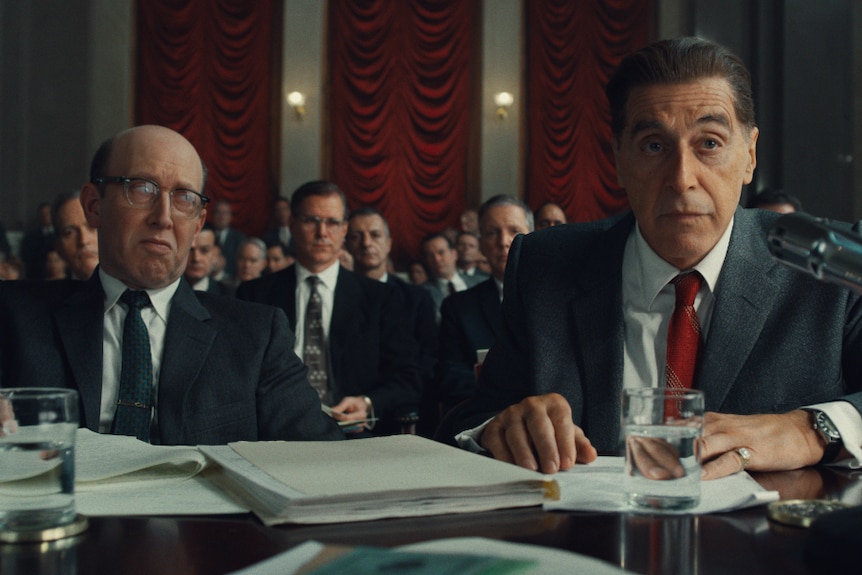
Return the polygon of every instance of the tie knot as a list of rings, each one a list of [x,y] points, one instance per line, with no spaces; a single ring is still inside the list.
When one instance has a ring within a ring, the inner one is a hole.
[[[701,285],[702,277],[698,271],[679,275],[671,281],[675,284],[676,306],[693,306],[697,294]]]
[[[320,282],[320,278],[318,276],[312,275],[313,276],[309,276],[306,280],[310,286],[313,290],[316,289]]]
[[[147,307],[151,304],[149,297],[146,291],[141,290],[137,291],[127,289],[120,297],[120,301],[125,304],[131,309],[141,309]]]

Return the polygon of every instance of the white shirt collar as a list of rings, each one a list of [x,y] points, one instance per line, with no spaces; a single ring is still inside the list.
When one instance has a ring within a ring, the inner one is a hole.
[[[634,258],[627,258],[626,262],[631,262],[634,267],[634,275],[640,288],[640,296],[645,304],[644,308],[649,308],[657,295],[669,282],[681,272],[691,270],[680,270],[670,264],[653,251],[642,235],[640,228],[636,224],[633,236],[632,247]],[[703,277],[710,292],[714,292],[727,252],[734,221],[733,217],[724,233],[710,252],[697,264],[692,269],[698,271]]]
[[[152,305],[157,315],[165,322],[167,321],[171,300],[179,286],[182,276],[166,287],[150,290],[145,290],[149,296]],[[111,309],[118,301],[126,289],[130,289],[124,283],[108,274],[100,267],[99,272],[101,284],[105,294],[105,299],[104,308],[105,312]]]
[[[330,290],[334,290],[339,272],[340,267],[340,263],[337,259],[331,266],[316,274],[314,274],[298,262],[296,263],[297,285],[302,285],[308,277],[315,275],[319,278],[322,286]]]

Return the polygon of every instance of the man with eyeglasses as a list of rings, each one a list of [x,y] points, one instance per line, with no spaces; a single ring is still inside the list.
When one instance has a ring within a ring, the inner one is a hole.
[[[295,350],[310,368],[309,380],[318,392],[321,401],[348,432],[348,437],[366,436],[372,427],[377,434],[399,431],[398,414],[402,408],[416,407],[421,388],[417,362],[418,348],[409,330],[403,298],[396,288],[349,271],[340,264],[339,257],[347,231],[347,204],[343,193],[333,182],[315,181],[300,186],[291,197],[291,233],[294,241],[297,263],[289,268],[240,285],[235,293],[238,298],[274,305],[284,310],[297,336]]]
[[[308,384],[306,369],[292,350],[292,334],[282,311],[195,291],[182,279],[192,243],[203,225],[208,198],[203,195],[206,170],[194,147],[181,134],[160,126],[140,126],[119,133],[99,147],[91,164],[90,179],[81,189],[81,202],[88,224],[99,232],[99,267],[87,282],[9,282],[0,289],[0,387],[52,385],[77,388],[81,397],[81,424],[95,431],[132,435],[147,442],[167,444],[220,444],[242,440],[311,440],[344,438],[337,426],[320,413],[315,392]]]

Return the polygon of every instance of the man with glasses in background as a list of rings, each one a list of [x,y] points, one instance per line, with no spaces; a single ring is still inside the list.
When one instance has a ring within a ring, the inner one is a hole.
[[[318,392],[321,401],[349,432],[348,437],[367,435],[367,430],[374,428],[375,435],[399,431],[398,415],[404,410],[414,409],[419,400],[420,384],[417,361],[418,347],[410,332],[403,297],[395,287],[349,271],[340,264],[339,257],[347,232],[347,203],[343,193],[333,182],[314,181],[302,185],[292,194],[290,227],[296,253],[296,264],[283,270],[240,285],[236,293],[237,298],[278,306],[286,312],[297,339],[295,349],[309,368],[309,380]]]
[[[242,440],[296,440],[344,438],[336,426],[317,409],[317,396],[308,384],[306,368],[292,350],[293,338],[283,313],[279,310],[195,291],[182,279],[192,243],[202,228],[209,199],[203,195],[206,170],[194,147],[180,134],[160,126],[141,126],[121,132],[101,145],[91,164],[90,180],[81,189],[81,202],[88,224],[99,232],[99,266],[88,282],[9,282],[0,289],[0,387],[54,384],[77,389],[81,397],[81,423],[93,430],[135,436],[144,441],[166,444],[220,444]]]

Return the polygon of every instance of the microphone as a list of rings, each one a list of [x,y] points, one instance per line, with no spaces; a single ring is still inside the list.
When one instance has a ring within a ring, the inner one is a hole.
[[[840,285],[862,293],[862,236],[859,232],[860,222],[851,228],[848,224],[841,223],[799,212],[795,212],[780,217],[768,233],[768,247],[772,256],[781,263],[813,276],[819,280]]]

